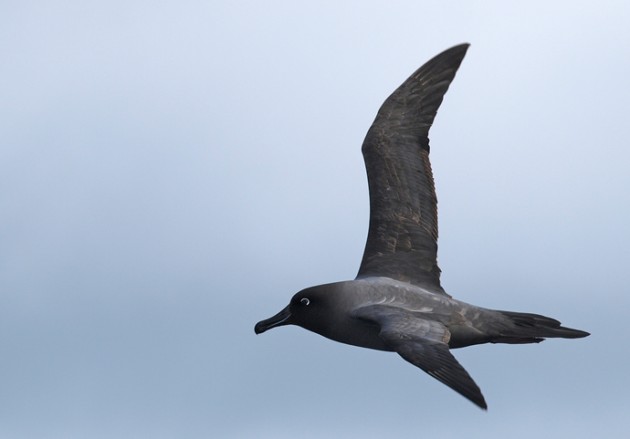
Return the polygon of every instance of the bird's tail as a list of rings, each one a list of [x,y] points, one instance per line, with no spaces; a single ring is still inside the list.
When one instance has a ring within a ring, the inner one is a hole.
[[[492,340],[493,343],[537,343],[547,338],[581,338],[590,335],[589,333],[584,331],[561,326],[561,322],[551,318],[535,314],[506,311],[498,311],[503,315],[509,319],[511,324],[500,336]]]

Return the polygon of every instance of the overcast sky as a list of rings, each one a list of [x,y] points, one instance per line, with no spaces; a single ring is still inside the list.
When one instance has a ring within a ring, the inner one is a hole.
[[[304,438],[437,437],[441,438],[622,437],[630,426],[628,329],[630,237],[630,6],[624,1],[491,2],[365,1],[40,1],[0,2],[0,438]],[[368,192],[360,146],[381,102],[414,70],[437,53],[463,41],[472,45],[438,113],[431,135],[431,155],[440,205],[440,253],[443,287],[458,299],[490,308],[541,313],[593,334],[582,340],[550,340],[534,346],[483,345],[453,352],[480,386],[490,407],[487,413],[392,353],[377,352],[335,343],[297,327],[282,327],[256,337],[253,324],[281,310],[295,292],[307,286],[354,278],[360,262],[368,224]]]

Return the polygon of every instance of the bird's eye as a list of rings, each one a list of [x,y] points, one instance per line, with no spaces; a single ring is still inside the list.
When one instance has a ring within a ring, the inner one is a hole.
[[[308,298],[304,297],[305,298],[300,299],[300,303],[302,303],[304,305],[308,306],[310,304],[310,300]]]

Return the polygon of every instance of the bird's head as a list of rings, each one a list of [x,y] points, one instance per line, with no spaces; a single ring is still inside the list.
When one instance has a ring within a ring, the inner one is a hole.
[[[305,289],[295,294],[288,305],[277,314],[267,319],[258,322],[255,326],[255,333],[259,334],[275,327],[286,325],[296,325],[321,334],[321,324],[324,320],[325,315],[331,317],[334,313],[334,307],[330,306],[330,299],[325,289],[320,286]]]

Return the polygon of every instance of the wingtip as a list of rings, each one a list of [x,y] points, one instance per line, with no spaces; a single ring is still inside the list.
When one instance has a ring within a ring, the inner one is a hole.
[[[451,47],[451,48],[445,50],[435,57],[441,57],[447,55],[454,55],[462,59],[463,59],[467,52],[471,44],[467,42],[464,42]]]
[[[488,406],[482,393],[480,389],[475,385],[476,389],[471,393],[463,393],[458,391],[460,390],[454,389],[459,392],[459,393],[481,409],[487,412]]]
[[[420,77],[427,74],[436,76],[437,77],[442,77],[445,73],[448,78],[448,84],[452,81],[464,58],[470,45],[469,43],[462,43],[451,47],[441,52],[429,60],[412,75],[410,79]],[[445,94],[449,86],[447,85],[442,94]]]
[[[488,411],[488,406],[485,400],[484,398],[483,400],[483,395],[481,401],[475,402],[476,405],[486,412]]]
[[[465,42],[458,44],[452,47],[452,49],[459,48],[465,50],[467,50],[471,45],[471,43]]]
[[[453,46],[448,49],[445,50],[441,53],[454,52],[461,52],[466,53],[466,51],[470,48],[471,44],[467,42],[464,42]]]

